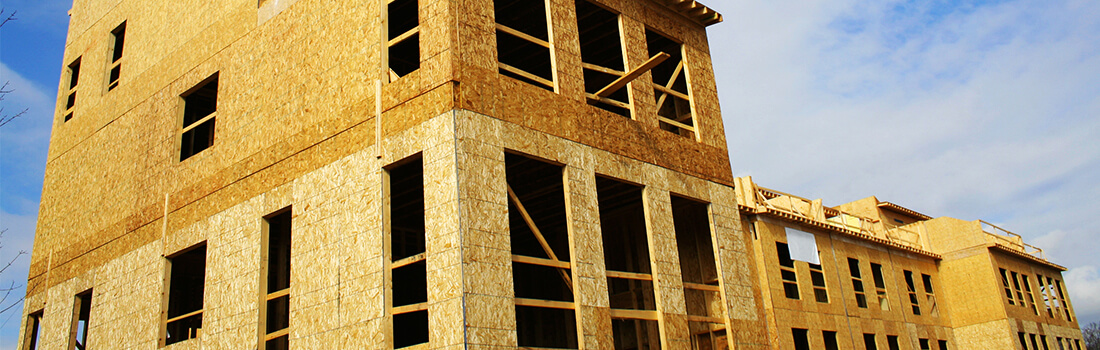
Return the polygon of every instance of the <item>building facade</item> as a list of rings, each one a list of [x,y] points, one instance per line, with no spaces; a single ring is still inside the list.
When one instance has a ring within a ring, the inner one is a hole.
[[[745,232],[751,233],[769,334],[774,349],[997,349],[1066,350],[1083,349],[1082,336],[1063,286],[1061,274],[1066,269],[1047,260],[1041,249],[1024,243],[1020,236],[983,221],[965,221],[948,217],[933,218],[910,209],[871,197],[829,208],[818,201],[758,186],[749,176],[735,179]]]
[[[954,233],[900,237],[873,233],[904,230],[857,226],[875,216],[809,201],[805,216],[792,195],[785,210],[771,208],[781,195],[732,176],[705,29],[723,17],[691,0],[399,0],[344,2],[312,0],[75,0],[73,6],[26,297],[20,349],[393,349],[402,348],[753,349],[794,348],[832,336],[840,349],[863,348],[866,338],[886,349],[892,336],[907,349],[941,341],[964,347],[966,340],[994,336],[1005,344],[1031,336],[1081,339],[1060,279],[1061,267],[1016,249],[1023,242],[1009,238],[987,246],[961,245],[954,232],[988,244],[987,235],[954,221],[903,213],[896,216]],[[999,268],[1028,287],[1035,300],[1003,292],[995,273],[978,289],[951,288],[952,281]],[[822,253],[814,266],[792,258],[787,228],[810,234]],[[956,311],[949,306],[970,293],[981,293],[1005,312]],[[865,287],[863,302],[847,289],[858,278]],[[874,276],[882,270],[883,295]],[[989,257],[980,269],[969,261]]]

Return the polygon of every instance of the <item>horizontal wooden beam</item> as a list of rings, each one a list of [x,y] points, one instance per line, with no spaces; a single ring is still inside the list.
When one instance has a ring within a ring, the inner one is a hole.
[[[426,253],[420,253],[415,255],[414,255],[391,263],[391,269],[395,269],[416,263],[422,261],[426,260]]]
[[[608,270],[605,275],[609,278],[615,278],[637,280],[650,281],[654,280],[653,279],[652,275],[648,274],[634,273],[628,272],[614,271]]]
[[[547,48],[551,48],[551,44],[549,42],[532,36],[515,29],[511,28],[499,23],[496,24],[496,29],[508,34],[518,37],[525,40]]]
[[[519,255],[512,255],[512,261],[517,263],[521,263],[535,265],[559,268],[560,269],[571,269],[571,265],[569,262],[546,259],[539,258]]]
[[[290,290],[289,287],[288,287],[281,290],[274,292],[269,293],[266,297],[267,302],[268,301],[289,295]]]
[[[721,291],[719,286],[703,284],[684,282],[683,284],[684,288],[688,289],[706,291],[717,292]]]
[[[625,319],[658,320],[658,312],[654,310],[640,310],[618,309],[610,309],[609,312],[612,319]]]
[[[396,307],[391,308],[391,314],[395,315],[427,310],[428,306],[427,302],[420,303],[407,305]]]
[[[515,298],[514,302],[516,306],[537,307],[547,308],[564,309],[572,310],[575,309],[575,304],[571,302],[556,301],[539,299]]]
[[[543,78],[527,72],[523,70],[506,64],[498,61],[498,64],[501,69],[520,76],[531,80],[551,88],[552,90],[554,86],[552,81]]]
[[[166,324],[170,323],[190,317],[201,314],[203,313],[203,309],[200,309],[195,311],[178,316],[175,317],[167,320]]]

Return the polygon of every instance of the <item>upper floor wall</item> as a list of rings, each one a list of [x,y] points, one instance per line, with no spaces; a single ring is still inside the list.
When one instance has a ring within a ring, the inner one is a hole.
[[[270,167],[282,167],[290,157],[309,154],[307,165],[284,166],[279,178],[263,180],[270,189],[310,170],[375,143],[381,137],[396,134],[453,108],[466,109],[675,171],[727,184],[732,183],[704,26],[721,17],[692,1],[544,1],[546,38],[534,40],[501,28],[528,29],[498,16],[498,9],[524,2],[483,0],[363,2],[226,0],[165,2],[106,0],[76,0],[73,6],[30,275],[32,280],[51,268],[72,269],[76,257],[103,259],[125,249],[131,233],[168,213],[188,211],[192,222],[218,208],[186,209],[210,195]],[[584,58],[584,38],[605,28],[618,27],[623,63],[620,71],[607,71],[606,63]],[[548,44],[551,88],[526,75],[539,68],[512,64],[502,50],[515,48],[516,37],[524,45]],[[619,82],[618,89],[602,97],[593,73]],[[580,12],[613,18],[616,25],[590,25]],[[614,112],[616,94],[626,94],[627,115]],[[208,107],[192,114],[193,96]],[[530,15],[530,11],[515,11],[510,16]],[[661,63],[650,59],[667,54]],[[581,26],[602,28],[582,31]]]

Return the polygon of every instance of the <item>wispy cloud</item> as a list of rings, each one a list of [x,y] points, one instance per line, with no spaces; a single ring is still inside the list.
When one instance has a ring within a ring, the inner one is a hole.
[[[1075,269],[1092,263],[1091,253],[1100,250],[1092,220],[1100,193],[1100,111],[1100,16],[1100,2],[1083,0],[941,1],[894,1],[838,0],[817,2],[713,1],[707,3],[726,15],[727,23],[710,28],[711,42],[734,173],[754,175],[764,185],[838,204],[872,195],[933,215],[993,221],[1031,240],[1057,230],[1064,238],[1042,244],[1054,261]],[[1100,307],[1078,302],[1078,313],[1100,316]]]
[[[25,109],[27,113],[0,128],[0,170],[0,195],[3,199],[0,203],[0,209],[16,213],[37,212],[55,105],[54,97],[38,84],[25,78],[22,74],[11,70],[6,64],[0,61],[0,79],[10,83],[8,87],[12,92],[6,96],[3,102],[4,113],[16,113]]]

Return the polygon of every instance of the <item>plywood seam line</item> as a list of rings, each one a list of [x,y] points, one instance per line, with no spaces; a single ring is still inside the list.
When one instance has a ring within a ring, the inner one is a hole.
[[[452,170],[455,175],[455,183],[453,195],[455,196],[455,205],[459,205],[458,226],[458,232],[456,232],[458,242],[465,242],[464,231],[468,226],[461,214],[462,198],[461,199],[462,179],[458,162],[459,156],[458,142],[459,142],[458,132],[459,124],[457,112],[450,111],[451,121]],[[466,321],[468,315],[467,294],[464,275],[466,277],[465,264],[461,262],[458,264],[459,272],[459,280],[461,284],[461,304],[462,334],[464,347],[468,344],[470,339],[469,328]],[[465,244],[458,244],[458,252],[460,259],[465,259]],[[429,326],[431,323],[431,316],[429,312]],[[427,253],[427,246],[425,246],[425,253]],[[429,345],[431,337],[429,332]],[[425,209],[428,207],[425,202]],[[431,297],[429,294],[429,303]]]
[[[837,275],[837,279],[841,297],[839,300],[844,310],[845,322],[848,328],[848,333],[852,344],[855,344],[854,332],[852,332],[851,315],[846,301],[847,299],[843,297],[847,293],[844,293],[844,281],[849,280],[842,276],[839,261],[836,253],[835,242],[831,234],[829,234],[830,248],[834,261],[834,269]]]
[[[561,262],[551,248],[523,205],[509,184],[507,187],[509,197],[518,210],[544,251],[554,263],[559,263]],[[572,292],[574,288],[572,281],[565,269],[561,267],[556,267],[559,273],[570,290]]]

